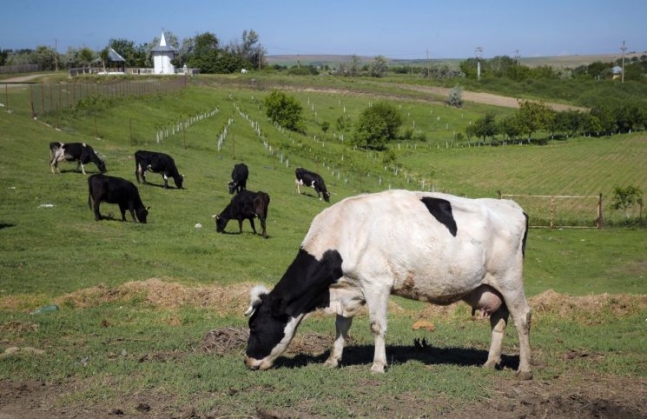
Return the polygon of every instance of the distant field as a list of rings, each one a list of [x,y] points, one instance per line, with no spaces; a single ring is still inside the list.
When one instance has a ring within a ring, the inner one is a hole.
[[[530,67],[534,67],[547,65],[559,68],[575,68],[581,65],[587,65],[596,61],[607,62],[613,62],[617,59],[623,57],[619,50],[618,53],[604,54],[578,55],[551,56],[545,57],[519,57],[520,63]],[[293,66],[298,64],[307,65],[325,65],[334,66],[340,63],[349,63],[351,60],[351,55],[268,55],[267,60],[268,64],[272,65],[276,64],[286,66]],[[411,60],[390,60],[392,65],[418,65],[422,66],[430,64],[444,64],[457,68],[460,63],[470,57],[463,58],[434,59],[428,60],[423,59]],[[647,52],[626,53],[625,57],[629,59],[647,54]],[[360,62],[367,63],[373,61],[374,57],[364,56],[360,56]]]

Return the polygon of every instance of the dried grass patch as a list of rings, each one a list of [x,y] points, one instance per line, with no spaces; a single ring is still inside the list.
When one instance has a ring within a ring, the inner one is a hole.
[[[590,323],[601,323],[607,320],[605,315],[610,314],[616,317],[624,317],[638,314],[647,310],[647,295],[613,294],[604,294],[581,296],[570,296],[558,293],[553,290],[548,290],[540,294],[531,298],[529,303],[534,313],[554,314],[560,317],[571,318],[575,318]]]

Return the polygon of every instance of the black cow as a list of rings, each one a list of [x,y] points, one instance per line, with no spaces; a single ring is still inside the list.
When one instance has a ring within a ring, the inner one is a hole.
[[[229,193],[231,194],[245,190],[246,190],[246,185],[249,174],[248,167],[243,163],[239,163],[234,166],[231,176],[232,181],[228,183]]]
[[[147,223],[148,208],[144,207],[137,188],[133,183],[123,178],[108,176],[100,174],[95,174],[88,178],[89,193],[88,200],[88,206],[94,210],[95,220],[100,221],[102,217],[99,210],[99,206],[101,202],[105,202],[113,204],[118,204],[122,215],[122,221],[126,221],[125,214],[126,209],[129,210],[134,222]]]
[[[313,188],[317,192],[317,196],[321,199],[322,194],[323,198],[326,202],[329,202],[330,194],[327,190],[324,181],[322,177],[316,173],[307,170],[302,168],[296,168],[295,172],[296,178],[295,182],[296,184],[297,193],[300,193],[300,186],[304,185]]]
[[[254,218],[258,217],[261,223],[263,237],[267,239],[266,226],[266,222],[270,198],[268,194],[261,191],[257,192],[241,191],[232,198],[230,204],[219,214],[211,216],[215,219],[216,225],[216,231],[220,233],[223,232],[229,220],[236,219],[239,224],[239,233],[242,233],[242,224],[243,220],[248,219],[255,234],[257,234],[254,222]]]
[[[92,161],[97,166],[101,173],[105,173],[107,170],[105,164],[97,155],[91,146],[84,143],[70,143],[50,142],[49,146],[50,150],[50,164],[52,173],[61,172],[57,164],[62,161],[77,161],[77,172],[80,167],[83,174],[86,174],[84,167],[84,165]]]
[[[162,174],[164,181],[164,188],[168,190],[168,178],[172,177],[178,190],[183,188],[183,176],[178,171],[173,158],[167,154],[156,152],[139,150],[135,152],[136,170],[135,172],[137,181],[140,184],[140,175],[143,182],[147,183],[145,176],[146,171],[149,170],[153,172]]]

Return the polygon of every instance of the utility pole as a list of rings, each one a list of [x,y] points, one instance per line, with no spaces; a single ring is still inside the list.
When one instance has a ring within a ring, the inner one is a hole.
[[[427,48],[426,52],[427,64],[427,78],[429,78],[429,51]]]
[[[476,55],[477,63],[477,80],[479,80],[480,82],[481,76],[481,58],[483,49],[481,47],[477,47],[475,51]]]
[[[55,71],[58,71],[58,61],[57,44],[57,38],[55,38],[54,56],[55,64]]]
[[[622,69],[621,82],[624,83],[625,71],[625,52],[627,48],[625,45],[625,41],[623,41],[622,46],[620,49],[622,50]]]

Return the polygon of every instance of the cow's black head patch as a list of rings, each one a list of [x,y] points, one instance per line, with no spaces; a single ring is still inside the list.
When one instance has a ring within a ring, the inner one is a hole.
[[[268,356],[271,352],[281,341],[285,335],[285,331],[289,318],[284,309],[282,299],[275,299],[265,294],[260,296],[262,302],[257,306],[248,323],[250,331],[248,341],[246,352],[246,356],[258,359],[262,359]]]

